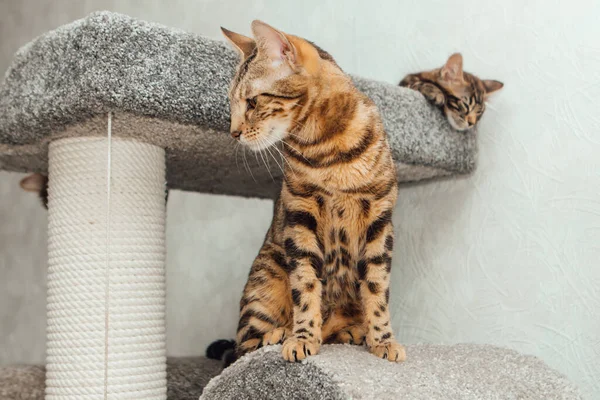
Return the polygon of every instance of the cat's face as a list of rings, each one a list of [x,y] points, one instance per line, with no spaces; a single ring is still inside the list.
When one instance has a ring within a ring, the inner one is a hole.
[[[459,53],[451,55],[444,67],[436,71],[438,75],[438,82],[446,91],[446,101],[444,105],[444,112],[450,124],[456,129],[461,131],[470,129],[477,123],[483,114],[486,107],[485,102],[490,94],[502,88],[503,83],[493,80],[482,80],[473,75],[463,71],[462,66],[462,57]]]
[[[301,127],[300,119],[311,95],[311,88],[314,88],[320,72],[320,57],[318,51],[303,39],[281,32],[260,21],[253,21],[252,28],[254,39],[249,38],[222,28],[223,33],[241,54],[242,61],[230,86],[229,95],[231,111],[231,135],[245,145],[256,151],[264,149],[283,139],[291,132],[299,131]]]

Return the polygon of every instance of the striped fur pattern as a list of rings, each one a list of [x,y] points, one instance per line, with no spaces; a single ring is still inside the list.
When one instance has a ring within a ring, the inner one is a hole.
[[[457,53],[451,55],[443,67],[429,71],[407,75],[398,85],[419,91],[433,104],[442,109],[452,127],[460,131],[469,130],[479,121],[485,110],[485,102],[490,94],[502,88],[504,83],[494,80],[482,80],[471,74],[463,71],[463,59],[461,54]]]
[[[283,357],[289,361],[299,361],[318,352],[322,343],[348,343],[367,346],[375,356],[398,362],[405,359],[404,347],[396,342],[390,323],[389,290],[392,251],[394,244],[392,214],[397,198],[396,170],[381,119],[373,102],[357,90],[329,54],[304,39],[281,32],[260,21],[253,21],[253,39],[223,29],[224,34],[240,52],[242,60],[230,89],[231,113],[231,134],[238,141],[256,151],[270,151],[282,144],[284,179],[279,197],[275,204],[273,220],[264,242],[251,268],[240,304],[240,316],[236,342],[237,357],[265,345],[283,343]]]

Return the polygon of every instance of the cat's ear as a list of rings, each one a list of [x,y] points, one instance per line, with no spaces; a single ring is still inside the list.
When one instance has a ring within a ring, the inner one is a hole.
[[[503,83],[495,80],[482,80],[482,82],[485,88],[486,92],[486,96],[503,88]]]
[[[238,51],[244,59],[250,56],[256,47],[256,43],[253,39],[237,33],[233,32],[221,27],[221,30],[223,34],[228,40]]]
[[[20,187],[25,191],[38,193],[42,191],[47,182],[47,178],[39,173],[35,173],[23,178],[20,182]]]
[[[271,60],[289,63],[291,67],[296,67],[298,60],[297,50],[286,35],[282,32],[259,20],[254,20],[251,25],[253,33],[257,41],[259,47],[259,51],[264,51],[265,53]]]
[[[442,68],[440,72],[441,77],[444,81],[451,82],[459,82],[463,81],[463,59],[461,53],[453,53],[448,59],[446,63]]]

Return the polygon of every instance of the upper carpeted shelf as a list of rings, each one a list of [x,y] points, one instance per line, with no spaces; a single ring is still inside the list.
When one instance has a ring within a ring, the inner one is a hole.
[[[277,192],[281,172],[272,157],[264,160],[235,146],[229,135],[229,112],[227,89],[237,63],[237,55],[225,43],[111,12],[99,12],[40,36],[19,50],[0,87],[0,170],[43,172],[47,171],[47,144],[53,139],[76,136],[106,136],[107,112],[114,112],[112,130],[114,136],[144,141],[167,149],[167,175],[169,188],[244,196],[271,197]],[[464,133],[453,130],[439,112],[429,105],[419,93],[392,85],[354,77],[357,87],[371,97],[380,109],[398,166],[399,179],[404,182],[471,172],[475,167],[476,149],[475,132]],[[263,164],[269,162],[269,171]]]

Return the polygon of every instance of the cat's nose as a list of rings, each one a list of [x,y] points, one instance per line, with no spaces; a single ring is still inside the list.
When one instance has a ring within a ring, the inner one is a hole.
[[[467,121],[469,126],[473,126],[476,122],[476,116],[468,116]]]
[[[231,137],[235,139],[239,139],[242,133],[241,130],[237,130],[235,131],[231,131]]]

